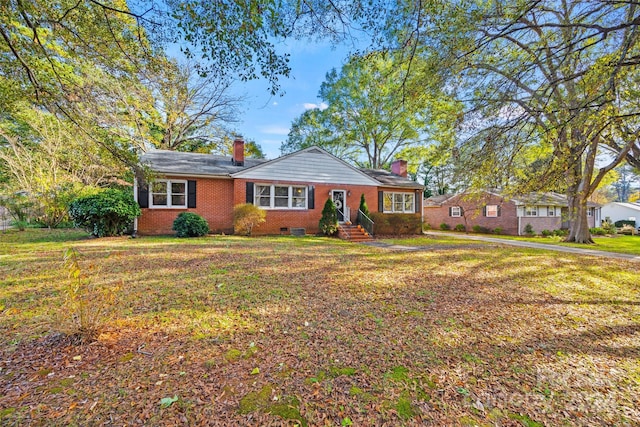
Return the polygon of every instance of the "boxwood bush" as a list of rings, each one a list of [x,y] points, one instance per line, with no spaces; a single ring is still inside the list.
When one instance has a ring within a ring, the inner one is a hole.
[[[69,214],[75,225],[86,230],[93,235],[97,237],[114,236],[124,234],[130,226],[132,222],[141,212],[139,206],[135,201],[131,191],[115,189],[105,189],[95,194],[78,198],[71,202],[69,209]]]
[[[176,232],[177,237],[197,237],[206,235],[209,231],[209,226],[206,220],[199,215],[191,212],[181,212],[174,221],[172,229]]]

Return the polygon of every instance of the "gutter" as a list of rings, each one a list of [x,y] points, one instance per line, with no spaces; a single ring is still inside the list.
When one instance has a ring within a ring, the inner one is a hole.
[[[137,178],[134,177],[133,186],[133,194],[135,202],[138,204],[138,187]],[[134,239],[137,235],[138,221],[138,217],[135,217],[134,220],[133,232],[132,236]]]

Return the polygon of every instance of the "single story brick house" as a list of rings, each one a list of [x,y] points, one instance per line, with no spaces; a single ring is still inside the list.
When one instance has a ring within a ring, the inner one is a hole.
[[[365,195],[370,212],[414,214],[420,219],[422,211],[422,186],[407,178],[406,161],[398,160],[393,163],[391,171],[358,169],[318,147],[312,147],[271,160],[244,158],[244,141],[235,139],[232,157],[161,150],[149,151],[141,156],[141,163],[152,171],[154,178],[147,186],[134,184],[134,194],[143,212],[134,225],[137,234],[172,234],[172,224],[180,212],[195,212],[206,219],[212,233],[233,233],[233,207],[239,204],[253,203],[266,211],[266,222],[254,230],[254,234],[289,234],[292,229],[303,229],[306,234],[317,233],[323,207],[328,198],[332,198],[338,209],[339,222],[347,222],[357,215],[361,194]]]
[[[567,216],[568,204],[565,196],[554,192],[540,193],[535,193],[508,199],[496,192],[485,191],[479,194],[470,194],[466,193],[434,196],[425,200],[423,204],[424,216],[424,222],[436,229],[443,223],[448,225],[452,229],[459,224],[463,224],[467,231],[471,231],[475,225],[490,231],[500,228],[503,234],[512,235],[524,235],[527,224],[531,224],[534,232],[538,234],[544,230],[552,230],[568,228]],[[588,202],[588,218],[589,226],[593,227],[600,222],[600,205]]]

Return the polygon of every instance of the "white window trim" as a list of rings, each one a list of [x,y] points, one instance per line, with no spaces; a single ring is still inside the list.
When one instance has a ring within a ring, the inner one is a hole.
[[[498,205],[486,205],[485,209],[485,213],[487,218],[497,218],[498,216]],[[496,213],[492,214],[489,213],[489,209],[490,207],[495,208],[495,212]]]
[[[253,203],[260,208],[266,210],[304,210],[308,209],[309,194],[308,187],[303,185],[286,185],[280,184],[258,183],[254,183],[254,199]],[[288,203],[287,207],[281,206],[275,206],[275,187],[288,187],[288,195],[287,197]],[[257,189],[259,187],[270,187],[270,201],[269,206],[260,206],[257,201],[259,195]],[[300,188],[304,190],[304,196],[305,202],[303,207],[299,207],[293,206],[293,188]]]
[[[555,206],[548,206],[547,209],[547,216],[550,217],[555,217]]]
[[[415,213],[415,194],[407,192],[383,192],[383,199],[387,195],[392,195],[392,199],[391,210],[385,210],[383,205],[383,213],[411,213],[411,214]],[[402,194],[403,196],[403,207],[402,211],[395,211],[395,195]],[[413,197],[413,201],[411,205],[412,206],[410,211],[404,209],[405,203],[405,195],[410,195]]]
[[[160,179],[154,181],[149,187],[149,202],[148,204],[149,208],[158,209],[186,209],[188,205],[188,180],[170,180]],[[165,183],[166,187],[167,203],[166,205],[157,205],[153,204],[153,184],[161,182]],[[171,186],[172,183],[183,183],[185,188],[184,198],[185,202],[184,205],[172,205],[172,201]]]
[[[539,210],[537,205],[532,205],[534,206],[525,206],[524,209],[524,217],[539,217]],[[528,210],[531,212],[535,211],[535,215],[529,214],[528,215]]]
[[[451,209],[451,217],[462,217],[462,210],[460,206],[452,206]],[[455,211],[453,210],[457,210],[457,214]]]

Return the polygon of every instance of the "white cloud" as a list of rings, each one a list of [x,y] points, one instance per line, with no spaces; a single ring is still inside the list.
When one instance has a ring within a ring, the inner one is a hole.
[[[287,127],[276,125],[266,125],[268,126],[263,126],[259,128],[260,132],[265,133],[263,134],[278,135],[288,135],[289,131],[289,128]]]
[[[319,103],[321,104],[311,103],[304,103],[303,106],[305,110],[316,109],[324,110],[324,109],[328,108],[328,105],[324,102]]]

